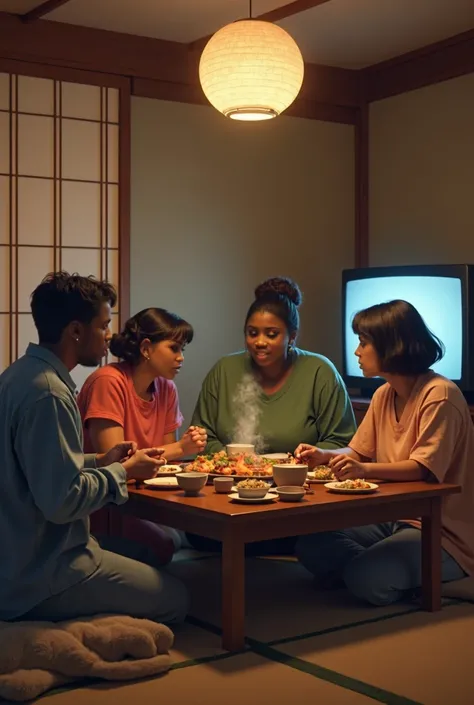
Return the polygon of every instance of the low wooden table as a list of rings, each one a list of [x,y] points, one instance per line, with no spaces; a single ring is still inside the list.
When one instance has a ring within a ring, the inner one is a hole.
[[[428,612],[441,609],[441,500],[448,494],[460,492],[460,486],[419,482],[381,484],[378,492],[370,495],[346,495],[330,493],[321,485],[313,485],[314,494],[307,494],[301,503],[240,504],[230,501],[225,494],[216,494],[212,486],[206,486],[197,498],[187,498],[181,490],[154,490],[129,488],[129,501],[120,507],[120,511],[199,535],[222,541],[222,610],[223,648],[230,651],[243,649],[244,643],[245,595],[245,543],[339,529],[406,518],[422,518],[422,605]]]

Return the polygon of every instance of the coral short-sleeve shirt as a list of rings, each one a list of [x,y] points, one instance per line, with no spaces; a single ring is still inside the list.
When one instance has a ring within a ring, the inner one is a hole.
[[[130,366],[125,363],[112,363],[96,370],[85,382],[77,400],[84,426],[84,443],[86,452],[93,452],[87,428],[87,421],[96,418],[106,419],[117,423],[123,428],[125,440],[135,441],[139,448],[162,446],[166,435],[175,431],[182,425],[183,418],[179,408],[178,392],[174,383],[159,376],[154,381],[154,392],[151,401],[146,401],[138,396],[133,385]]]

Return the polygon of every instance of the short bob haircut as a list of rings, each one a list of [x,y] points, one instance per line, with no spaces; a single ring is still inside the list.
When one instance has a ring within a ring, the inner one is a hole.
[[[395,300],[375,305],[360,311],[355,315],[352,324],[353,331],[360,337],[369,341],[374,347],[380,359],[382,372],[403,375],[418,375],[427,372],[433,364],[442,358],[445,351],[443,343],[429,330],[420,314],[414,306],[403,300]]]
[[[194,333],[192,326],[178,315],[161,308],[147,308],[137,313],[126,322],[122,331],[118,334],[113,335],[109,347],[113,355],[133,365],[137,365],[142,359],[140,347],[142,342],[146,339],[150,340],[152,344],[167,340],[172,340],[183,347],[192,341]]]

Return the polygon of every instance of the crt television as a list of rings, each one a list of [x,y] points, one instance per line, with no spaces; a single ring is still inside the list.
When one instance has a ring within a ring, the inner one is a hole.
[[[352,319],[359,310],[395,299],[403,299],[415,306],[432,332],[442,341],[445,347],[445,355],[432,369],[455,382],[467,396],[472,397],[474,390],[474,347],[471,341],[474,335],[474,265],[416,265],[364,268],[344,270],[342,276],[343,328],[343,376],[348,387],[360,389],[362,395],[368,396],[385,381],[381,379],[365,379],[359,367],[354,353],[359,340],[352,330]]]

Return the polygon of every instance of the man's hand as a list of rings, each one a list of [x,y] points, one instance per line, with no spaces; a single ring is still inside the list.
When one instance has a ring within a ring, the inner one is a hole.
[[[159,467],[165,465],[167,460],[163,457],[164,449],[155,448],[139,449],[130,457],[123,462],[123,466],[126,469],[129,480],[144,480],[154,478],[156,475]]]
[[[366,474],[365,469],[365,464],[346,454],[342,454],[333,457],[330,461],[329,465],[338,481],[343,481],[351,479],[364,479]]]
[[[200,453],[205,449],[207,442],[207,433],[204,428],[197,426],[191,426],[183,435],[179,442],[184,456]]]
[[[130,441],[124,441],[117,444],[110,449],[107,453],[97,454],[96,457],[96,463],[98,467],[104,467],[115,462],[119,462],[123,463],[126,459],[134,455],[137,450],[137,446],[136,442]]]
[[[328,456],[327,452],[309,444],[301,443],[294,452],[294,456],[299,460],[308,465],[310,470],[319,465],[325,465],[328,461]]]

